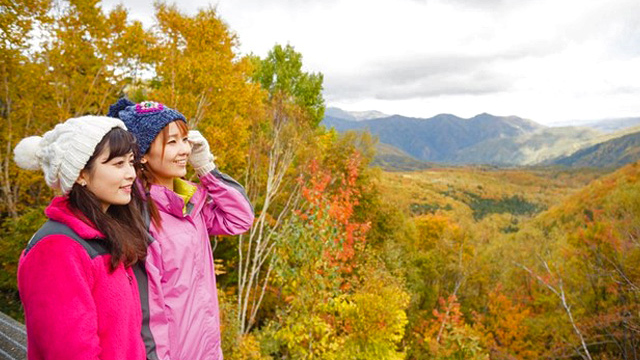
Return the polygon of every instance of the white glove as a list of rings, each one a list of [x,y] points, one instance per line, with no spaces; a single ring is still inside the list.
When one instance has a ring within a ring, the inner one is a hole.
[[[191,130],[188,134],[188,140],[192,145],[192,149],[191,154],[188,159],[189,162],[193,167],[199,176],[206,174],[215,169],[214,156],[211,154],[209,144],[199,131],[195,130]]]

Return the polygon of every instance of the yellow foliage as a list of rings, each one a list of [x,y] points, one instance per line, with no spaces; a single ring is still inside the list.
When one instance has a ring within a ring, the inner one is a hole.
[[[458,229],[457,225],[453,224],[451,220],[447,216],[438,214],[433,215],[429,214],[415,217],[414,220],[418,233],[418,241],[417,245],[419,249],[426,250],[434,247],[441,238],[445,235],[445,231],[449,230],[453,231],[457,231]]]
[[[216,158],[217,165],[223,169],[243,169],[246,165],[246,156],[249,145],[249,127],[254,123],[262,121],[266,118],[266,109],[264,105],[265,94],[257,84],[253,84],[248,81],[252,71],[251,62],[247,59],[237,59],[234,49],[238,41],[213,9],[201,10],[193,17],[181,14],[174,5],[157,4],[158,24],[162,34],[155,49],[157,60],[156,73],[160,86],[152,89],[148,95],[151,99],[163,102],[177,109],[185,115],[191,127],[198,128],[207,139]]]
[[[271,359],[271,357],[265,356],[261,353],[260,344],[258,340],[253,334],[248,334],[241,337],[234,352],[230,360],[266,360]],[[229,358],[226,354],[224,358]]]

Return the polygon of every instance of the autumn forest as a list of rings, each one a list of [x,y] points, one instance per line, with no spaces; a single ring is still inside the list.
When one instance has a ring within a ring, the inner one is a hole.
[[[242,236],[212,238],[218,278],[225,359],[640,359],[640,165],[632,164],[616,169],[541,167],[503,169],[483,166],[439,167],[393,173],[372,165],[377,140],[367,133],[337,132],[320,124],[324,114],[323,74],[303,71],[303,55],[291,45],[275,45],[265,58],[237,54],[238,39],[212,7],[189,16],[162,2],[155,5],[155,26],[148,28],[130,19],[124,7],[105,12],[97,0],[22,0],[0,4],[0,114],[3,122],[0,132],[0,310],[21,322],[23,318],[16,282],[17,262],[24,245],[45,220],[43,210],[54,193],[46,187],[40,173],[19,170],[12,160],[12,149],[22,137],[42,133],[64,119],[85,114],[106,114],[109,105],[124,95],[135,101],[156,100],[180,110],[209,141],[219,168],[244,184],[257,215],[253,228]]]

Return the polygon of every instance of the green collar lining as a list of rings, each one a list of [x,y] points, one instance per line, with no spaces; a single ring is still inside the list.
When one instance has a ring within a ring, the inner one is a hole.
[[[183,213],[186,213],[186,206],[189,202],[192,197],[195,193],[197,189],[197,187],[179,178],[175,178],[173,183],[174,187],[174,192],[183,199],[185,205],[183,208]]]

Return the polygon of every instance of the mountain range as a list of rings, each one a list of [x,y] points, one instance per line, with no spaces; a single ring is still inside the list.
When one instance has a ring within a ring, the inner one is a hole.
[[[429,118],[415,118],[398,115],[386,115],[378,111],[371,111],[354,113],[335,108],[328,108],[322,123],[339,131],[367,131],[379,138],[378,154],[374,162],[394,170],[426,167],[434,163],[459,165],[470,164],[486,164],[502,166],[513,166],[546,164],[604,166],[627,163],[640,158],[640,150],[636,151],[629,149],[635,146],[640,147],[631,140],[634,134],[640,139],[640,127],[629,127],[640,123],[640,118],[630,118],[597,122],[589,122],[589,126],[548,127],[518,116],[496,116],[485,113],[467,119],[448,114],[442,114]],[[589,160],[577,160],[587,154],[586,150],[595,146],[600,146],[587,153],[592,155]]]
[[[631,127],[640,126],[640,117],[628,117],[624,118],[615,118],[607,119],[591,120],[564,122],[558,122],[551,125],[555,127],[564,126],[572,126],[589,127],[598,130],[606,132],[614,132]]]
[[[581,149],[568,156],[559,158],[549,162],[550,164],[570,166],[609,167],[618,167],[640,160],[640,128],[638,131]]]
[[[325,111],[325,116],[353,121],[357,121],[370,120],[374,119],[381,118],[389,117],[390,116],[379,111],[374,110],[368,111],[346,111],[339,108],[332,107],[328,107]]]

